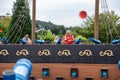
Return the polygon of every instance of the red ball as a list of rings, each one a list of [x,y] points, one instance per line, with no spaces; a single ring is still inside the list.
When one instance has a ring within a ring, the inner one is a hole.
[[[87,12],[85,11],[81,11],[79,14],[80,18],[84,19],[85,18],[87,17]]]

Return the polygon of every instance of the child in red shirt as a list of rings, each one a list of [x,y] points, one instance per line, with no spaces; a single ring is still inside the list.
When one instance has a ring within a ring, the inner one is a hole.
[[[74,42],[74,37],[71,33],[70,30],[67,30],[65,35],[63,39],[63,42],[66,44],[73,44]]]

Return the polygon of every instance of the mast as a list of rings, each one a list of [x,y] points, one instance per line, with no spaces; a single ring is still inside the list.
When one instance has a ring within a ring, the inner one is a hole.
[[[36,21],[36,0],[31,0],[33,1],[32,4],[33,2],[32,7],[32,36],[31,34],[32,38],[31,36],[32,40],[32,44],[34,44],[35,38],[35,33]]]
[[[99,38],[99,0],[96,0],[95,3],[95,12],[94,25],[94,38],[97,39]]]

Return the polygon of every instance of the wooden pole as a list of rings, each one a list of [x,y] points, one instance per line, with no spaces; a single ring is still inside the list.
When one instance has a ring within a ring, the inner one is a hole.
[[[34,44],[35,38],[35,33],[36,21],[36,0],[33,0],[32,4],[33,2],[32,9],[32,44]]]
[[[94,21],[95,19],[94,24],[94,38],[97,39],[99,38],[99,0],[96,0],[95,3],[95,17]]]

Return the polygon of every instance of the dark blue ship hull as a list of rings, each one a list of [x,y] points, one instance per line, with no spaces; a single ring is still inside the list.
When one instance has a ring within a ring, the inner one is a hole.
[[[81,63],[98,64],[117,64],[120,59],[120,45],[0,45],[0,63],[14,63],[19,59],[23,58],[27,58],[28,59],[32,61],[30,62],[37,63]]]

